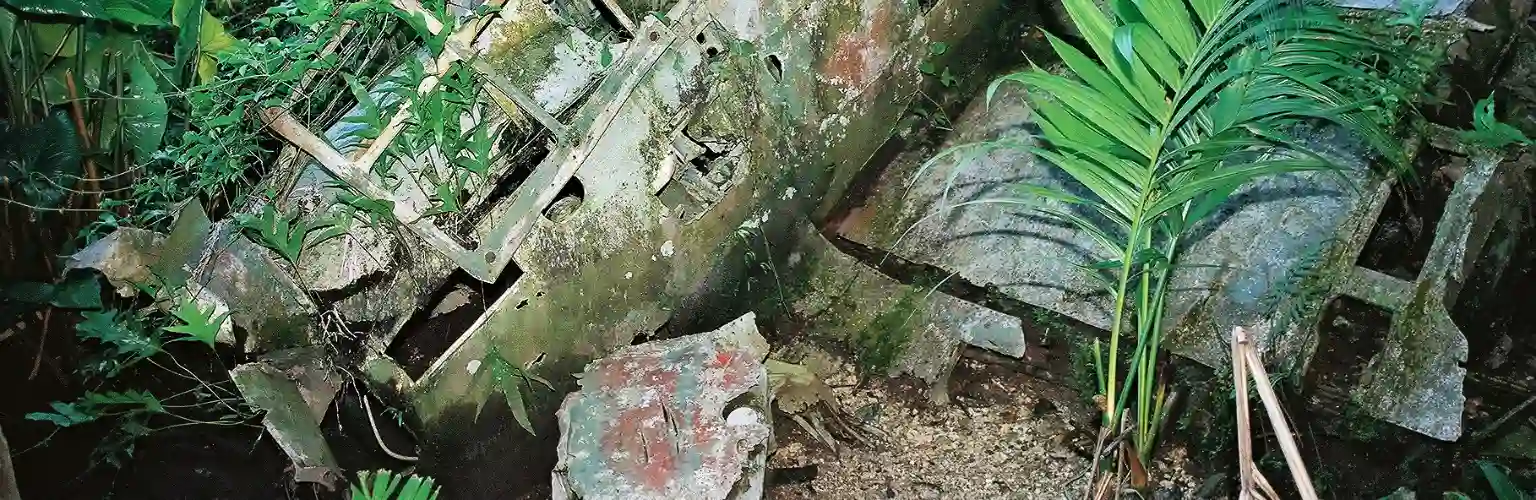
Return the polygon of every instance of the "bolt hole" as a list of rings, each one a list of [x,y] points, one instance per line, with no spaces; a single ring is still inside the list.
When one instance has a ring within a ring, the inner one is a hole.
[[[559,223],[563,221],[578,210],[584,198],[584,189],[579,179],[572,177],[556,196],[553,202],[543,211],[543,215],[552,222]]]
[[[765,61],[771,74],[775,80],[781,82],[783,77],[783,66],[780,58],[777,55],[771,54],[765,57]]]
[[[648,39],[651,41],[655,41],[659,40],[660,34],[657,32],[653,31],[648,34]]]

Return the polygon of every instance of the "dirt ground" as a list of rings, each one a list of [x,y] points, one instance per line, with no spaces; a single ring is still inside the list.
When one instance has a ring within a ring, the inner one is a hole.
[[[1093,445],[1092,413],[1076,390],[1002,367],[964,359],[952,377],[947,405],[936,405],[912,383],[882,378],[856,386],[851,366],[839,366],[839,374],[827,377],[846,412],[888,435],[879,446],[845,447],[839,455],[786,419],[778,421],[778,447],[770,459],[770,499],[1039,499],[1076,498],[1086,484],[1089,471],[1088,451]],[[1184,471],[1187,464],[1182,450],[1168,451],[1158,465],[1160,492],[1178,498],[1193,490],[1197,481]]]

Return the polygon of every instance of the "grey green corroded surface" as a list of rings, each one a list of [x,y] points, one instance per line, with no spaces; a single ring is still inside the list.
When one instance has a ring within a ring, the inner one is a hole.
[[[840,229],[847,238],[951,271],[978,285],[994,286],[1007,296],[1050,309],[1107,331],[1111,323],[1108,298],[1099,284],[1077,267],[1107,258],[1089,253],[1095,243],[1075,229],[1035,215],[1028,206],[984,202],[992,199],[1019,198],[1013,187],[1022,183],[1059,187],[1086,195],[1086,191],[1053,167],[1023,150],[1034,128],[1021,86],[1005,85],[988,105],[979,99],[959,118],[943,148],[988,142],[936,160],[926,171],[921,171],[925,156],[902,157],[884,174],[868,203],[855,211]],[[1216,214],[1191,232],[1181,262],[1189,266],[1174,273],[1166,322],[1175,329],[1166,345],[1175,352],[1217,367],[1226,361],[1225,333],[1240,325],[1259,332],[1272,331],[1266,322],[1276,306],[1271,298],[1316,255],[1332,253],[1339,232],[1357,205],[1369,172],[1361,148],[1350,140],[1325,131],[1312,133],[1305,139],[1346,166],[1343,174],[1301,173],[1265,178],[1240,188]],[[1281,344],[1279,336],[1259,335],[1261,349]],[[1301,345],[1293,344],[1280,357],[1297,357]],[[1038,200],[1043,205],[1069,210],[1057,201]]]
[[[298,383],[277,367],[261,362],[237,366],[229,375],[248,404],[257,409],[264,411],[263,424],[273,439],[298,468],[319,468],[339,476],[340,471],[333,454],[321,432],[320,421],[311,410]]]
[[[155,232],[134,228],[120,228],[72,255],[66,260],[65,269],[96,269],[106,277],[120,296],[131,297],[139,293],[135,285],[156,282],[150,267],[158,260],[156,250],[162,246],[166,236]]]
[[[512,259],[523,274],[411,388],[412,404],[424,424],[423,462],[469,490],[492,493],[515,491],[515,480],[472,472],[511,454],[544,461],[557,398],[541,393],[528,403],[538,437],[522,434],[471,374],[492,345],[508,360],[550,380],[560,392],[575,387],[572,375],[588,363],[668,324],[668,330],[702,331],[722,324],[772,295],[773,274],[794,245],[802,218],[835,203],[835,195],[888,136],[922,79],[916,68],[931,39],[963,35],[998,5],[989,1],[941,1],[925,16],[914,2],[832,0],[769,1],[713,0],[677,3],[662,19],[635,16],[641,34],[626,47],[617,47],[603,80],[571,115],[567,124],[578,133],[599,125],[599,112],[612,106],[614,119],[606,132],[575,145],[593,151],[574,173],[584,193],[581,202],[558,222],[540,217]],[[717,198],[701,199],[696,189],[682,189],[690,162],[678,162],[669,182],[663,175],[681,135],[723,154],[727,176],[709,176],[720,182]],[[646,43],[669,44],[653,67],[638,69],[631,58]],[[635,92],[618,101],[613,84],[640,71]],[[650,189],[659,176],[664,185],[657,194]],[[505,214],[507,204],[490,211]]]
[[[223,221],[214,224],[203,251],[196,256],[196,263],[188,283],[189,292],[201,301],[206,299],[222,304],[220,311],[228,311],[234,324],[250,332],[243,346],[245,352],[260,353],[315,344],[319,333],[313,323],[317,308],[274,252],[249,240],[233,222]]]
[[[933,400],[947,402],[948,378],[965,343],[1017,358],[1025,354],[1026,340],[1018,319],[953,297],[930,288],[902,284],[842,253],[806,223],[795,252],[790,259],[792,265],[803,267],[805,290],[791,303],[791,309],[812,337],[847,346],[865,369],[892,375],[907,374],[927,382]]]
[[[888,101],[908,98],[917,78],[912,49],[926,49],[926,31],[959,30],[973,20],[956,14],[963,2],[940,3],[943,23],[917,21],[914,6],[893,2],[679,3],[661,24],[656,18],[640,22],[673,45],[634,95],[622,103],[603,102],[602,86],[571,122],[578,127],[590,122],[584,117],[603,106],[619,106],[614,126],[591,147],[602,161],[586,163],[575,173],[585,192],[581,205],[559,224],[540,218],[526,242],[516,250],[515,261],[524,274],[475,327],[417,382],[417,406],[426,421],[452,405],[474,402],[485,395],[469,390],[466,366],[494,343],[516,364],[538,359],[563,366],[595,357],[663,324],[673,308],[715,276],[718,259],[738,244],[737,230],[773,226],[778,219],[823,200],[815,194],[829,189],[827,165],[853,172],[889,132],[901,107]],[[687,116],[707,117],[696,126],[715,135],[738,137],[745,153],[733,169],[744,177],[696,222],[686,223],[670,216],[672,209],[646,190],[667,153],[664,140],[691,124],[675,122]],[[710,39],[749,41],[751,45],[732,43],[712,60],[695,36],[702,29]],[[783,78],[776,78],[765,66],[766,53],[783,57]],[[833,33],[795,28],[797,20],[839,29]],[[710,31],[719,18],[760,20],[727,24],[724,32]],[[716,9],[751,9],[749,14],[718,15]],[[854,23],[860,16],[882,21],[873,27]],[[872,41],[860,35],[880,29]],[[728,116],[734,119],[707,121],[709,116]],[[803,100],[821,94],[830,100]],[[906,78],[887,76],[899,70]]]
[[[1356,402],[1371,415],[1440,440],[1453,441],[1461,436],[1465,397],[1463,391],[1468,350],[1467,339],[1448,311],[1457,304],[1460,292],[1482,253],[1492,228],[1506,216],[1504,206],[1518,206],[1522,200],[1508,199],[1514,193],[1523,193],[1524,161],[1505,161],[1496,154],[1474,153],[1462,177],[1457,181],[1436,230],[1430,253],[1417,279],[1410,284],[1411,298],[1396,311],[1384,348],[1370,362],[1353,394]],[[1505,265],[1495,261],[1484,265]]]

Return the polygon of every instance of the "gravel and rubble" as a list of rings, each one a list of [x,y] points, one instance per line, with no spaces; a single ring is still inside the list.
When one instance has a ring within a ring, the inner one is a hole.
[[[796,478],[772,480],[767,499],[908,499],[953,498],[1040,499],[1075,498],[1087,482],[1090,464],[1086,451],[1093,446],[1091,411],[1075,389],[971,360],[964,360],[951,381],[954,403],[940,406],[929,403],[912,383],[899,379],[878,379],[859,384],[850,366],[838,362],[837,373],[825,376],[846,411],[885,433],[883,445],[869,448],[844,447],[838,454],[792,427],[779,429],[777,448],[769,462],[770,470],[795,471]],[[1159,490],[1192,492],[1197,481],[1185,471],[1187,453],[1175,448],[1159,459]]]

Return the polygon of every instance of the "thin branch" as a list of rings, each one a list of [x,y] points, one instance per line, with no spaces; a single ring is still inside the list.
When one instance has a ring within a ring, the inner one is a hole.
[[[52,310],[52,307],[45,309],[42,318],[38,347],[34,362],[28,377],[28,381],[34,380],[40,368],[45,350]]]
[[[72,213],[76,212],[93,213],[106,211],[99,208],[75,208],[63,207],[53,208],[36,206],[12,199],[3,197],[0,197],[0,202],[3,202],[15,205],[31,210],[41,212],[57,212]]]

